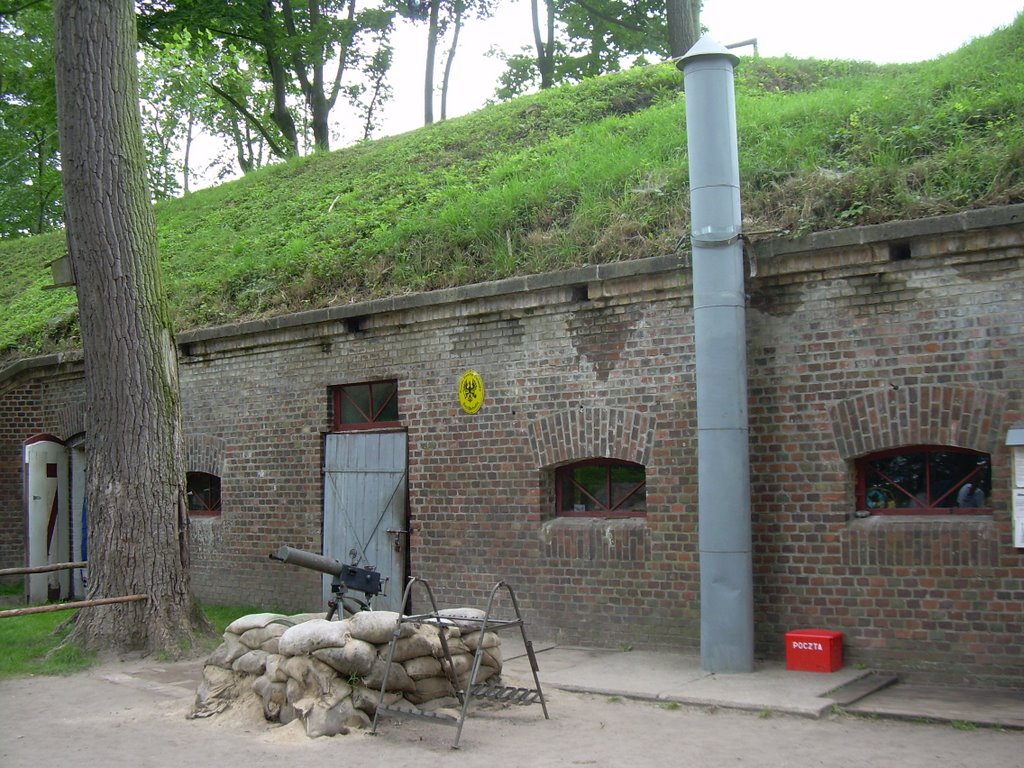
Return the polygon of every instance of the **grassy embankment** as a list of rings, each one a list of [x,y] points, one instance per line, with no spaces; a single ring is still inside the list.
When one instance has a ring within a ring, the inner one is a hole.
[[[577,266],[674,252],[688,229],[687,161],[681,72],[661,64],[517,99],[410,133],[270,167],[241,179],[156,206],[165,284],[178,330],[274,315],[327,305]],[[745,229],[778,229],[793,234],[1024,201],[1024,16],[1014,24],[935,61],[895,66],[787,59],[744,59],[737,69],[737,101]],[[0,361],[78,346],[77,311],[71,289],[47,290],[46,263],[64,252],[60,233],[0,244]]]

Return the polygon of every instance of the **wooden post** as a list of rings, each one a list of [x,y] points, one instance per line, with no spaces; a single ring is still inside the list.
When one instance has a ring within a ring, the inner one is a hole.
[[[0,569],[0,577],[12,575],[40,573],[61,570],[83,568],[87,567],[87,561],[76,561],[78,562],[58,563],[40,566]]]
[[[103,605],[144,600],[148,599],[148,595],[141,594],[109,598],[102,598],[53,604],[0,611],[0,618],[6,618],[38,613],[44,613]]]

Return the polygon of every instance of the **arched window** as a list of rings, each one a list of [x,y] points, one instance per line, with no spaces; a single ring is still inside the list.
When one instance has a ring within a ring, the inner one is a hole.
[[[219,515],[221,511],[221,479],[215,475],[203,472],[188,472],[186,476],[188,501],[190,514],[203,515]]]
[[[948,446],[916,446],[873,453],[856,460],[857,484],[857,509],[874,514],[969,514],[990,511],[991,470],[989,454]]]
[[[646,515],[646,478],[644,465],[610,459],[592,459],[563,466],[556,470],[556,513],[565,516],[614,517],[633,517]]]

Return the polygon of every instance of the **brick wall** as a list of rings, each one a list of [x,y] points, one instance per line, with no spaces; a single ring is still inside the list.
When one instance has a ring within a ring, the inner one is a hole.
[[[570,643],[698,650],[700,631],[692,310],[686,262],[662,257],[344,307],[183,335],[181,375],[191,468],[222,477],[222,515],[192,519],[194,586],[203,600],[298,610],[321,607],[318,576],[267,562],[267,554],[283,544],[320,551],[323,520],[323,444],[329,426],[328,387],[339,384],[396,378],[409,449],[410,572],[428,580],[444,605],[481,605],[498,578],[511,583],[535,635]],[[748,349],[756,649],[759,657],[782,658],[784,632],[810,626],[844,631],[848,663],[861,663],[923,679],[1024,685],[1021,648],[1024,554],[1010,543],[1008,454],[1002,443],[1007,428],[1024,422],[1021,400],[1024,274],[1020,208],[748,246]],[[855,518],[853,460],[866,452],[919,443],[953,444],[992,454],[994,515],[968,518]],[[647,470],[647,517],[628,520],[563,519],[553,515],[555,468],[596,455],[643,463]],[[21,455],[11,443],[32,430],[59,432],[81,410],[72,379],[56,381],[45,365],[10,376],[0,402],[4,415],[20,412],[15,397],[35,397],[41,416],[5,435],[0,451]],[[482,374],[487,399],[477,415],[459,408],[456,383],[467,368]],[[20,500],[20,470],[12,463],[0,478],[4,499]],[[8,516],[0,520],[0,552],[13,550]]]
[[[71,355],[70,363],[59,355],[43,359],[47,374],[44,379],[23,375],[24,365],[16,364],[9,369],[8,376],[0,381],[0,569],[26,566],[25,542],[24,455],[24,442],[30,437],[41,434],[50,434],[64,440],[82,431],[76,424],[74,402],[81,403],[80,367]],[[16,583],[24,579],[20,576],[4,578],[5,583]]]
[[[789,628],[823,626],[846,633],[848,662],[900,670],[904,676],[953,681],[1024,681],[1021,640],[1024,635],[1024,552],[1012,548],[1009,509],[1009,453],[1003,444],[1007,428],[1024,421],[1021,400],[1024,277],[1020,229],[991,229],[910,241],[910,259],[894,260],[888,242],[780,254],[758,262],[759,277],[752,281],[748,323],[755,544],[755,602],[758,649],[767,655],[778,652],[777,638]],[[994,516],[971,518],[855,518],[853,459],[871,451],[916,444],[949,444],[992,454]]]

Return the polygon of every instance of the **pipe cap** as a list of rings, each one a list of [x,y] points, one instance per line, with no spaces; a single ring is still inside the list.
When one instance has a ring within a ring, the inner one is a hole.
[[[716,56],[723,56],[730,60],[734,66],[739,62],[739,58],[725,47],[705,34],[693,45],[685,55],[678,59],[676,65],[678,69],[684,70],[687,63],[694,61],[695,59]]]

